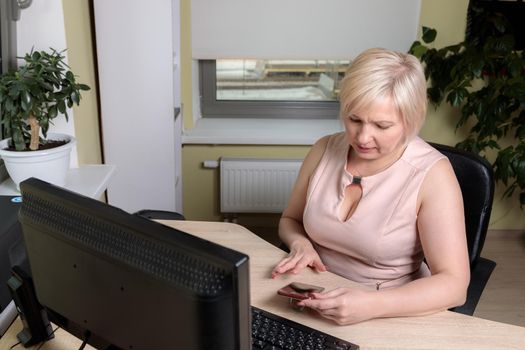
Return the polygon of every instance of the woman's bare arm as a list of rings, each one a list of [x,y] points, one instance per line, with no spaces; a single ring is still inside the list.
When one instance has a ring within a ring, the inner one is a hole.
[[[290,251],[290,255],[284,259],[274,268],[273,277],[279,274],[288,272],[297,273],[306,266],[310,266],[319,271],[325,271],[326,269],[314,249],[304,230],[302,218],[306,202],[307,191],[310,178],[317,166],[326,148],[328,137],[327,135],[316,142],[305,158],[302,165],[287,206],[283,213],[279,223],[279,236],[283,243],[289,247]]]

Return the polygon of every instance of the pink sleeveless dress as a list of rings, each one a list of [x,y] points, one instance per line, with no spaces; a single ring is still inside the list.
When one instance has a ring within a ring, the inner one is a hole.
[[[346,171],[346,161],[349,148],[345,133],[341,132],[330,136],[325,152],[312,176],[308,187],[306,204],[303,216],[303,223],[307,233],[328,270],[349,279],[378,289],[399,286],[421,277],[431,275],[427,266],[423,261],[424,257],[417,229],[417,198],[420,187],[427,172],[437,161],[446,157],[418,137],[409,142],[402,156],[388,168],[371,176],[362,177],[361,184],[363,194],[352,216],[346,222],[339,218],[339,209],[343,200],[345,188],[352,182],[353,176]]]

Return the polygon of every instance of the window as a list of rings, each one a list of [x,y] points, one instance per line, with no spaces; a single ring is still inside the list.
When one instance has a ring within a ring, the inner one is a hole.
[[[16,6],[12,2],[5,0],[0,0],[0,44],[1,52],[0,50],[1,71],[2,73],[6,71],[10,68],[16,68],[16,17],[15,19],[16,10],[11,9],[11,6]]]
[[[417,37],[420,16],[421,0],[392,1],[388,0],[339,0],[331,2],[329,7],[324,1],[310,0],[265,1],[249,0],[192,0],[189,13],[191,28],[191,56],[199,65],[200,111],[203,117],[232,117],[338,119],[337,91],[338,79],[333,77],[334,68],[331,60],[350,60],[368,47],[383,47],[406,52]],[[340,76],[345,69],[340,67],[334,69]],[[238,59],[223,63],[223,58]],[[279,86],[285,78],[287,87]],[[344,66],[344,62],[337,62],[333,64]],[[324,67],[324,74],[319,71]],[[276,79],[281,79],[278,85]]]
[[[1,61],[0,69],[0,73],[4,73],[10,68],[15,68],[16,64],[16,27],[14,18],[13,18],[15,11],[12,11],[11,7],[14,3],[4,0],[0,0],[0,63]],[[3,139],[3,126],[0,126],[0,139]]]
[[[339,110],[338,95],[340,82],[350,61],[306,60],[268,60],[229,59],[225,60],[200,60],[200,77],[201,109],[203,117],[241,117],[264,118],[307,118],[316,119],[337,118]]]

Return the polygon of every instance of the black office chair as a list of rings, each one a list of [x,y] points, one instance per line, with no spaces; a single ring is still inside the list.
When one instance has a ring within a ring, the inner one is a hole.
[[[469,285],[465,304],[451,309],[453,311],[469,315],[473,315],[482,293],[489,278],[496,265],[495,262],[480,256],[486,236],[491,213],[494,193],[494,183],[492,167],[487,161],[478,155],[441,144],[431,143],[436,149],[449,158],[459,183],[463,195],[466,230],[471,273],[471,280]]]
[[[161,210],[146,209],[135,212],[134,214],[148,219],[155,220],[155,219],[160,220],[185,220],[185,217],[181,214],[177,212],[167,211]]]
[[[465,221],[471,274],[471,280],[467,292],[467,299],[464,305],[450,309],[456,312],[469,315],[473,314],[488,280],[496,265],[495,262],[480,256],[486,236],[491,213],[494,193],[494,183],[492,167],[486,160],[475,154],[441,144],[431,143],[436,149],[449,158],[461,188],[464,204]],[[288,248],[282,242],[279,247],[288,252]]]

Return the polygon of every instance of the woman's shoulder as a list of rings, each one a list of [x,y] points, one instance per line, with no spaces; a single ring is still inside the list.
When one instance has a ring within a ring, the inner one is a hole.
[[[344,144],[346,145],[347,143],[346,132],[344,131],[339,131],[341,132],[334,133],[326,136],[331,142],[339,145]]]
[[[348,144],[346,137],[345,131],[331,134],[322,137],[315,143],[314,147],[318,147],[323,149],[323,153],[326,150],[338,150],[347,148]]]
[[[324,136],[317,140],[308,153],[303,163],[303,167],[308,170],[309,173],[313,173],[321,161],[325,156],[332,159],[334,150],[338,150],[345,146],[346,140],[344,132],[340,132]]]
[[[312,149],[322,149],[323,153],[327,148],[335,148],[339,147],[345,143],[346,142],[345,133],[343,132],[337,132],[339,133],[335,133],[327,135],[326,135],[320,138],[313,144]]]
[[[417,137],[410,141],[404,153],[402,158],[408,163],[412,166],[422,170],[427,170],[438,161],[442,159],[448,158],[445,156],[430,144],[419,137]]]
[[[426,201],[434,204],[437,198],[461,199],[461,191],[451,163],[448,158],[430,144],[420,139],[417,145],[425,151],[421,151],[421,157],[418,158],[420,167],[425,175],[418,196],[418,206],[422,203]],[[436,208],[435,203],[431,208]],[[442,202],[449,202],[449,199]]]

